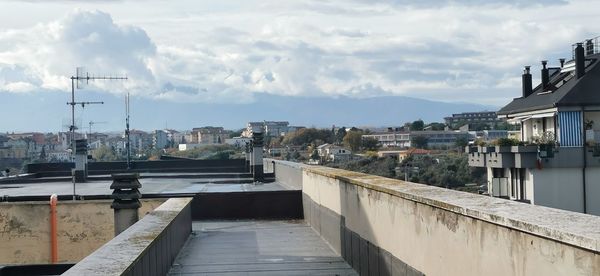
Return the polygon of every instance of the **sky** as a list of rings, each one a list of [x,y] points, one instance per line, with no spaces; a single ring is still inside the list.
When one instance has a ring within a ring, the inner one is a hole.
[[[502,106],[520,94],[521,74],[524,65],[532,65],[533,72],[539,72],[541,59],[557,66],[560,57],[571,58],[571,44],[598,35],[600,1],[534,0],[471,0],[435,1],[383,0],[231,1],[118,1],[31,0],[21,1],[1,0],[0,5],[0,117],[11,119],[5,130],[23,123],[22,116],[33,116],[35,109],[16,117],[8,99],[15,98],[37,100],[47,97],[68,97],[71,87],[70,78],[81,65],[93,76],[127,75],[128,81],[98,81],[82,84],[77,98],[85,101],[85,91],[104,93],[116,98],[130,92],[133,98],[166,103],[176,109],[178,104],[212,104],[231,105],[252,103],[258,95],[365,98],[383,96],[404,96],[437,101]],[[68,106],[61,106],[61,120],[68,116]]]

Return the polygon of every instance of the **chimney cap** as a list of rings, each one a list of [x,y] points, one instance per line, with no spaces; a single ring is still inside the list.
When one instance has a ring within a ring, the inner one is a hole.
[[[546,60],[542,60],[541,62],[543,66],[544,69],[546,69],[546,66],[548,61]]]
[[[524,66],[525,70],[524,68],[524,73],[527,74],[531,73],[530,72],[530,70],[531,66]]]

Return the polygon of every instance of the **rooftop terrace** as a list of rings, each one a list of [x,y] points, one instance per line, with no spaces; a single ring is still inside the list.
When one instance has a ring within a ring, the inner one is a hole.
[[[600,275],[600,217],[531,205],[342,170],[273,160],[264,160],[264,171],[269,177],[267,183],[254,183],[250,173],[241,171],[225,174],[204,168],[195,171],[190,167],[184,172],[142,172],[140,180],[144,198],[170,199],[113,239],[108,241],[91,254],[73,261],[77,263],[64,275],[191,275],[195,274],[218,275],[514,275]],[[46,199],[50,192],[57,192],[68,198],[72,191],[72,183],[54,178],[32,176],[21,183],[13,179],[0,186],[8,187],[0,191],[8,201]],[[96,198],[108,198],[110,181],[97,174],[85,183],[77,183],[78,202],[89,202]],[[12,209],[17,203],[3,202]],[[9,224],[10,218],[0,222]]]

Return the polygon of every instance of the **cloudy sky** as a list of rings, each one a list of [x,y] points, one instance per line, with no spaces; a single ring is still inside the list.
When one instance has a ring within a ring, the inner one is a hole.
[[[4,93],[27,95],[34,98],[47,93],[65,93],[71,91],[69,78],[80,65],[94,75],[127,75],[130,80],[123,82],[95,82],[84,89],[122,95],[126,90],[138,97],[175,103],[246,103],[254,100],[256,93],[294,96],[365,97],[400,95],[447,102],[456,101],[501,106],[520,94],[520,76],[523,65],[533,65],[536,73],[541,59],[547,59],[554,65],[559,57],[570,57],[571,43],[598,35],[600,1],[558,0],[419,0],[368,0],[340,1],[336,0],[236,1],[84,1],[4,1],[0,2],[0,100]]]

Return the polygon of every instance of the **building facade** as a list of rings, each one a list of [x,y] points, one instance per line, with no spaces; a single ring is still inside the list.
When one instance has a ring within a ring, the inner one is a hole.
[[[600,215],[600,184],[600,97],[597,90],[600,85],[600,71],[597,39],[574,44],[574,59],[567,62],[561,61],[561,67],[548,67],[547,62],[542,62],[541,77],[542,82],[533,88],[530,67],[526,67],[522,76],[523,83],[522,96],[514,99],[497,113],[510,122],[521,126],[519,137],[525,145],[469,148],[469,162],[471,166],[487,168],[488,178],[488,191],[490,195],[540,205],[573,211]]]
[[[412,142],[415,137],[424,137],[427,141],[427,147],[453,147],[459,139],[464,139],[467,141],[474,139],[468,132],[464,131],[405,131],[403,132],[383,132],[370,134],[361,136],[364,138],[369,137],[378,140],[382,147],[393,147],[408,148],[413,147]]]
[[[505,120],[498,117],[496,112],[488,111],[481,112],[467,112],[455,114],[452,114],[452,116],[444,118],[446,125],[451,126],[449,127],[456,128],[468,124],[485,124],[493,127],[495,125],[498,123],[505,122]]]

